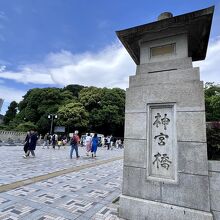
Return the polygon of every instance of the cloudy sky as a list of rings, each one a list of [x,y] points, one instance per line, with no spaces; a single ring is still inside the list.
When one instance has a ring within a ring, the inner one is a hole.
[[[3,109],[0,113],[4,114],[10,102],[14,100],[20,101],[22,97],[29,89],[39,87],[62,87],[69,84],[79,84],[89,86],[91,85],[101,87],[117,87],[124,88],[128,87],[128,76],[134,74],[135,70],[135,64],[116,37],[115,31],[147,23],[154,21],[161,12],[166,11],[172,12],[174,16],[215,5],[215,11],[206,60],[202,62],[195,63],[194,66],[200,66],[202,80],[220,83],[219,71],[220,55],[220,2],[217,0],[186,0],[182,1],[170,0],[105,0],[18,0],[0,0],[0,98],[4,99]]]

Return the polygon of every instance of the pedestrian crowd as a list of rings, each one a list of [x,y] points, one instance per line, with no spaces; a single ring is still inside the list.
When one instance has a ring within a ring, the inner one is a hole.
[[[71,160],[73,156],[73,152],[75,151],[77,160],[80,156],[79,155],[78,147],[79,147],[81,143],[81,146],[85,146],[86,155],[87,157],[91,156],[92,158],[96,158],[96,153],[99,146],[102,146],[107,148],[107,150],[111,150],[114,148],[123,148],[123,141],[112,136],[113,135],[101,138],[99,137],[97,133],[92,133],[94,134],[87,133],[84,141],[80,139],[79,134],[80,133],[76,130],[70,138],[68,138],[64,135],[59,135],[55,134],[51,135],[47,132],[42,139],[41,135],[38,135],[36,131],[32,130],[28,131],[24,142],[24,158],[31,157],[29,156],[35,157],[35,151],[38,139],[40,140],[43,139],[42,149],[46,149],[45,148],[49,149],[51,145],[54,150],[55,150],[56,146],[57,146],[59,150],[62,145],[65,149],[65,147],[69,142],[70,148],[70,158]]]
[[[57,144],[59,150],[61,146],[64,146],[65,147],[67,143],[67,138],[64,134],[63,136],[55,134],[51,135],[48,133],[44,135],[43,140],[43,144],[42,148],[44,149],[45,147],[45,145],[48,149],[51,144],[54,150]]]

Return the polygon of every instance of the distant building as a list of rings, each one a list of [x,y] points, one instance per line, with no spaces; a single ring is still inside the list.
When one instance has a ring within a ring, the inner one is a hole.
[[[3,99],[0,99],[0,112],[3,104]]]
[[[0,114],[0,124],[4,123],[3,122],[3,120],[4,116]],[[1,109],[3,104],[3,99],[0,99],[0,111],[1,113]]]

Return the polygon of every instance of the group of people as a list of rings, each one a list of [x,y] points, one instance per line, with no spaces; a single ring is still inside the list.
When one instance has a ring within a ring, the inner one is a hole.
[[[105,138],[105,146],[107,147],[107,151],[108,150],[112,149],[111,150],[115,147],[118,148],[123,148],[123,143],[121,139],[116,139],[118,138],[111,136],[109,136]]]
[[[25,158],[29,157],[31,153],[32,157],[35,157],[35,152],[34,152],[36,148],[38,137],[37,132],[33,130],[29,131],[28,131],[25,139],[24,148],[24,153],[26,153],[22,156]]]
[[[94,157],[96,157],[96,154],[98,146],[99,140],[97,134],[95,133],[93,137],[92,137],[89,132],[86,137],[86,154],[88,157],[91,152],[92,159]],[[76,154],[76,158],[78,158],[80,157],[78,153],[78,146],[80,142],[80,139],[78,135],[78,131],[76,130],[74,133],[74,134],[70,141],[71,148],[70,151],[70,158],[72,159],[73,152],[75,149]]]
[[[23,157],[26,158],[30,156],[35,157],[35,151],[38,139],[39,138],[37,132],[33,130],[27,132],[27,135],[25,139],[24,147],[24,151],[25,153]],[[87,132],[85,141],[86,151],[86,156],[90,156],[90,154],[92,158],[96,157],[96,152],[101,140],[99,138],[96,132],[93,136],[93,134],[88,133]],[[67,144],[68,140],[66,136],[62,136],[62,137],[55,134],[51,135],[48,133],[44,135],[42,148],[46,148],[45,147],[49,148],[50,143],[53,147],[54,150],[57,144],[59,149],[61,145],[65,146]],[[78,131],[76,130],[73,135],[70,139],[70,147],[71,145],[70,154],[70,159],[72,159],[74,149],[76,154],[76,158],[79,158],[78,147],[80,143],[80,137],[79,139]],[[109,136],[103,139],[104,145],[108,150],[113,148],[114,147],[118,148],[122,148],[123,144],[121,140],[117,139],[112,136]]]
[[[86,154],[88,157],[91,151],[91,153],[92,157],[96,157],[96,152],[98,147],[99,141],[97,134],[96,132],[93,137],[92,137],[89,132],[86,137]]]
[[[48,149],[51,144],[54,150],[57,144],[59,150],[61,146],[65,146],[67,144],[67,140],[66,136],[63,136],[55,134],[51,135],[48,133],[44,135],[43,140],[43,144],[42,146],[43,150],[45,147],[45,145]]]

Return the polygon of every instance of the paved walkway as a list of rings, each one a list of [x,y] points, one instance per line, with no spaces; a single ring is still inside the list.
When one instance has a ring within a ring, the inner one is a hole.
[[[21,219],[24,220],[52,220],[50,219],[60,220],[69,219],[86,220],[90,219],[95,220],[114,220],[119,219],[117,216],[117,205],[112,203],[121,193],[122,169],[122,160],[117,160],[88,168],[84,167],[94,165],[98,162],[103,162],[111,159],[115,159],[123,154],[123,150],[119,149],[109,151],[100,148],[97,159],[89,159],[85,157],[70,160],[68,156],[69,149],[54,150],[50,149],[43,149],[39,148],[36,152],[37,158],[22,159],[22,150],[15,147],[11,147],[12,151],[8,151],[6,147],[0,148],[1,154],[0,159],[3,160],[0,178],[3,183],[2,171],[7,178],[7,183],[11,183],[22,179],[22,177],[27,178],[33,177],[33,173],[30,172],[33,168],[35,176],[53,172],[78,166],[78,171],[72,172],[24,186],[15,189],[0,193],[0,219],[9,220]],[[84,154],[83,149],[79,149],[82,156]],[[3,157],[4,153],[12,157]],[[4,169],[8,170],[11,173],[7,173]],[[28,174],[26,170],[30,170]],[[11,174],[12,180],[9,177]],[[8,166],[3,163],[6,162]]]
[[[73,159],[70,159],[69,156],[70,146],[63,147],[59,150],[57,149],[55,150],[51,148],[49,149],[42,149],[42,147],[38,146],[35,152],[37,157],[33,158],[28,158],[26,159],[22,157],[24,153],[22,146],[2,146],[0,149],[0,159],[1,163],[0,176],[0,188],[2,184],[3,185],[12,183],[17,181],[21,181],[27,179],[55,172],[73,167],[89,164],[102,160],[106,160],[114,158],[123,156],[123,150],[121,149],[108,150],[108,151],[104,148],[98,148],[96,160],[85,156],[85,148],[79,147],[79,155],[82,156],[78,159],[75,158],[75,152],[73,152]]]

